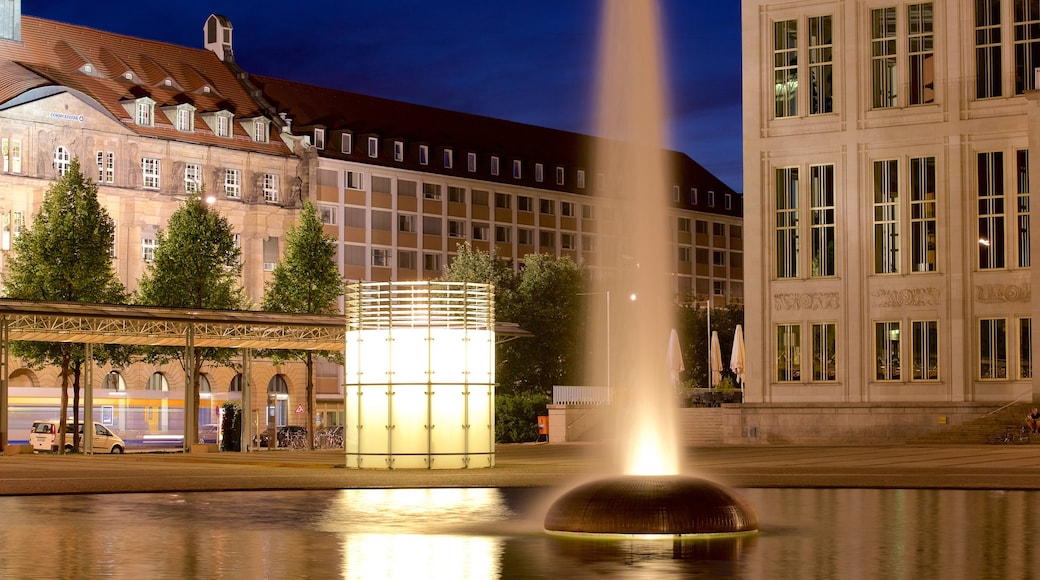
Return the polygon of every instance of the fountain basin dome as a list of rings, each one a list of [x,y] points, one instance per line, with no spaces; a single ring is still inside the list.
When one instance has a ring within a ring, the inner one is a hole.
[[[708,480],[678,475],[658,476],[626,475],[592,481],[570,490],[555,501],[546,513],[543,526],[549,533],[633,536],[709,536],[751,533],[758,531],[758,516],[748,503],[724,486]]]

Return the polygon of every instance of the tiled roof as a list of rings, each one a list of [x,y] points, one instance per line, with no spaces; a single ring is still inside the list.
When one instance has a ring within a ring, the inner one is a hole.
[[[6,103],[29,89],[50,85],[70,88],[84,93],[94,99],[115,118],[140,135],[255,151],[279,155],[289,155],[290,151],[277,135],[272,134],[269,143],[257,143],[234,122],[232,139],[215,136],[199,115],[225,109],[231,111],[237,120],[261,116],[262,110],[241,85],[227,66],[212,52],[130,37],[23,15],[21,28],[22,42],[0,40],[0,104]],[[164,114],[157,113],[160,107],[190,102],[196,109],[195,131],[189,133],[178,131]],[[123,103],[146,95],[157,103],[153,127],[137,126]],[[90,65],[92,72],[85,72],[84,65]]]
[[[303,134],[318,126],[326,128],[326,146],[321,156],[452,176],[575,193],[588,193],[575,187],[575,169],[585,170],[587,183],[592,183],[591,158],[596,139],[586,135],[391,100],[264,76],[251,75],[252,81],[279,112],[285,112],[291,120],[294,134]],[[681,180],[683,207],[737,216],[741,214],[740,196],[688,156],[679,152],[670,152],[669,162]],[[369,158],[364,141],[369,135],[380,137],[380,156],[376,159]],[[345,154],[340,151],[339,135],[343,131],[355,135],[352,153]],[[404,162],[394,162],[390,144],[395,139],[404,142],[406,149]],[[418,165],[418,148],[420,144],[430,146],[429,165]],[[445,147],[453,149],[453,168],[444,169],[441,155]],[[555,185],[556,166],[566,167],[567,175],[564,186]],[[490,174],[490,156],[500,156],[501,168],[498,176]],[[534,163],[544,164],[545,178],[540,184],[534,181]],[[477,172],[468,171],[466,156],[470,152],[478,154]],[[522,179],[512,177],[512,160],[522,160]],[[696,207],[689,204],[689,188],[698,188],[701,193]],[[715,191],[719,200],[715,208],[707,208],[707,190]],[[732,211],[725,211],[721,200],[726,193],[734,196]]]

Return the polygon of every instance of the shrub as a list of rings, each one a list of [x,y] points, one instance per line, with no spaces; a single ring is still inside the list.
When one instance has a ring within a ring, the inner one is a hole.
[[[221,438],[220,449],[223,451],[241,451],[242,416],[242,407],[237,403],[228,401],[222,404]]]
[[[518,393],[514,394],[496,394],[495,403],[496,422],[496,443],[511,443],[537,441],[538,437],[538,430],[537,419],[539,415],[545,415],[547,406],[552,401],[548,395],[537,393]]]

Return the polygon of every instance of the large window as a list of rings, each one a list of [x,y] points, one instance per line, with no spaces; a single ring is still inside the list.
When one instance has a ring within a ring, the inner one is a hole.
[[[96,155],[98,170],[98,183],[114,183],[114,152],[97,151]]]
[[[408,233],[416,233],[416,216],[411,214],[398,214],[398,228],[399,232]]]
[[[979,327],[980,331],[979,338],[979,379],[1007,379],[1007,321],[1003,319],[981,319]]]
[[[975,48],[976,98],[982,99],[1002,96],[1001,27],[1001,19],[1000,0],[975,0]]]
[[[910,176],[911,268],[913,272],[931,272],[937,269],[936,241],[937,229],[937,215],[935,158],[915,158],[910,160]]]
[[[440,184],[424,182],[422,186],[423,194],[423,199],[438,201],[442,198],[442,189]]]
[[[160,175],[161,173],[160,160],[153,158],[142,158],[142,184],[145,189],[160,189]]]
[[[68,149],[62,146],[56,148],[54,156],[54,165],[58,176],[64,176],[69,170],[71,162],[71,157]]]
[[[1028,150],[1021,150],[1016,152],[1017,196],[1017,240],[1018,266],[1024,268],[1031,267],[1030,222],[1030,199]]]
[[[1031,336],[1031,318],[1021,318],[1019,322],[1019,378],[1026,379],[1032,377],[1031,360],[1032,343]]]
[[[811,193],[812,261],[811,276],[818,277],[835,275],[835,244],[836,240],[835,223],[834,169],[832,165],[810,166]]]
[[[236,199],[241,197],[241,169],[225,169],[225,184],[224,182],[225,196],[228,198]]]
[[[777,325],[777,381],[801,381],[800,325]]]
[[[1014,7],[1014,42],[1015,94],[1023,94],[1028,91],[1036,88],[1034,71],[1040,64],[1040,3],[1036,0],[1015,0]]]
[[[270,203],[277,203],[279,200],[279,175],[268,173],[263,173],[263,191],[264,201]]]
[[[142,260],[149,263],[154,261],[154,253],[157,245],[155,238],[142,238]]]
[[[828,15],[809,18],[808,27],[809,79],[810,83],[809,106],[809,114],[813,115],[833,112],[833,52],[832,17]]]
[[[812,381],[835,381],[837,377],[836,332],[836,325],[832,323],[812,324],[812,354],[813,358]]]
[[[899,229],[898,168],[896,160],[880,160],[873,163],[873,187],[874,255],[874,273],[899,273]]]
[[[796,19],[774,22],[774,52],[775,116],[777,118],[797,116],[798,71],[797,60],[798,44]]]
[[[799,276],[798,260],[799,248],[799,233],[798,168],[779,168],[776,172],[776,269],[778,278],[794,278]]]
[[[1005,209],[1003,166],[1003,152],[978,153],[978,193],[978,229],[979,269],[997,269],[1005,267]]]
[[[935,380],[939,379],[938,358],[938,321],[932,320],[928,321],[912,321],[912,380]]]
[[[875,375],[877,380],[892,381],[901,379],[900,358],[900,322],[876,322],[875,327],[875,352],[876,370]]]
[[[202,190],[202,175],[201,166],[197,164],[186,164],[184,172],[184,184],[185,192],[189,194],[197,193]]]
[[[873,108],[884,108],[895,107],[897,103],[897,89],[898,83],[896,50],[897,46],[896,31],[896,7],[887,7],[871,10],[871,78],[872,104]]]
[[[909,100],[911,105],[925,104],[934,102],[935,94],[935,65],[933,23],[933,8],[932,3],[922,3],[908,6],[908,46],[910,85],[909,90]]]

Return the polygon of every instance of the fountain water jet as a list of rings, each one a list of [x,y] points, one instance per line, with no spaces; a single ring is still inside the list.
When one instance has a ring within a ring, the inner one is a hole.
[[[609,214],[601,217],[603,246],[601,267],[614,273],[597,277],[593,294],[635,295],[611,313],[613,328],[601,328],[598,316],[590,316],[588,328],[592,337],[610,333],[611,352],[603,353],[620,372],[615,374],[616,434],[624,475],[593,481],[563,494],[548,510],[543,527],[549,532],[606,535],[655,535],[671,537],[743,533],[757,531],[757,517],[751,507],[719,483],[679,475],[678,420],[674,388],[666,363],[667,341],[674,317],[670,237],[668,168],[664,130],[666,114],[657,4],[652,0],[604,0],[598,111],[600,143],[595,162],[597,192]],[[603,367],[604,358],[590,361],[589,368]]]

